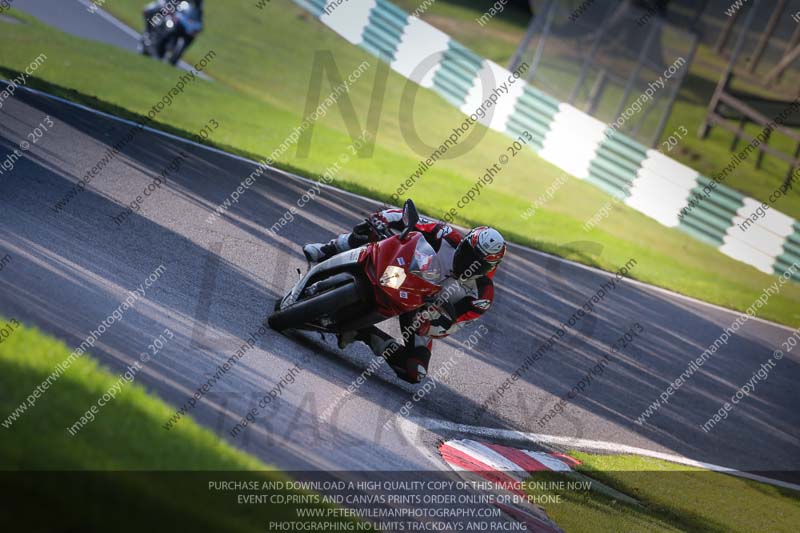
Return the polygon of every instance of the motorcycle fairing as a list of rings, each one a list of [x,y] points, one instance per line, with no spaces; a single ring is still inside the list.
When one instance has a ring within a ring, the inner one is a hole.
[[[425,298],[438,291],[440,287],[441,266],[435,252],[419,232],[411,232],[403,242],[398,238],[390,238],[379,242],[366,250],[362,260],[368,268],[363,268],[373,286],[378,313],[388,317],[399,315],[419,308],[425,304]],[[419,270],[434,263],[438,272],[436,278],[428,281],[422,278]],[[409,273],[400,275],[404,269]],[[411,271],[416,269],[416,273]]]
[[[357,264],[360,256],[366,246],[362,246],[348,251],[343,252],[315,265],[307,272],[305,276],[298,281],[287,296],[283,300],[280,307],[284,308],[296,302],[299,297],[307,285],[309,280],[328,270],[335,268],[338,269],[345,266]]]
[[[193,36],[201,32],[203,28],[203,26],[196,8],[192,7],[187,7],[184,9],[179,9],[175,15],[176,19],[183,25],[185,31],[188,35]]]

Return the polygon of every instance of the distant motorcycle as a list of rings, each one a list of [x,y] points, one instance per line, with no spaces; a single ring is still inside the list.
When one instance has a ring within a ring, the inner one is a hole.
[[[182,1],[177,6],[174,11],[158,17],[157,23],[150,29],[142,33],[140,49],[142,54],[162,60],[173,65],[177,64],[188,47],[203,28],[201,17],[198,9],[187,1]]]

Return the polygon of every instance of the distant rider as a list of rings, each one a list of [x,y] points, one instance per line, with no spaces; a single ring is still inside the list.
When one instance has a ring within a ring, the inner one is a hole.
[[[165,16],[175,12],[183,0],[156,0],[146,5],[143,10],[144,23],[143,40],[141,44],[142,51],[146,50],[153,36],[152,30],[161,24]],[[197,9],[199,21],[203,22],[203,0],[186,0]],[[186,36],[187,41],[185,46],[187,49],[193,40],[192,36]],[[162,43],[155,43],[158,47]]]

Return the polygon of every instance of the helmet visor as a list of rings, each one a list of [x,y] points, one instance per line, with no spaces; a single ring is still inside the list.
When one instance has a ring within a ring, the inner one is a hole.
[[[453,272],[457,278],[464,279],[471,279],[488,274],[493,269],[494,265],[484,259],[467,243],[463,243],[458,248],[454,256]]]

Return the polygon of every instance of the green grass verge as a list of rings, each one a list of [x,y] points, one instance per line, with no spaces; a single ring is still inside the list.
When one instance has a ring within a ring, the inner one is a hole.
[[[623,503],[597,491],[559,490],[555,482],[564,481],[566,477],[553,473],[536,476],[534,481],[548,483],[547,490],[529,490],[530,495],[537,497],[551,518],[566,531],[733,531],[750,532],[755,531],[794,532],[800,522],[800,493],[746,479],[638,456],[614,455],[597,455],[578,452],[569,454],[583,462],[578,471],[638,501],[640,506]],[[546,503],[556,495],[560,495],[560,502]]]
[[[683,126],[690,132],[680,140],[676,148],[669,150],[658,144],[664,153],[709,177],[719,172],[732,161],[733,154],[730,149],[733,138],[731,133],[719,127],[714,128],[706,139],[700,139],[697,135],[720,74],[727,60],[719,57],[707,45],[701,45],[685,80],[660,140],[664,141]],[[527,28],[529,13],[509,7],[482,26],[475,21],[489,10],[495,0],[438,0],[421,17],[469,48],[503,66],[508,65]],[[756,168],[756,158],[754,153],[745,163],[736,168],[726,179],[725,184],[758,200],[767,201],[771,193],[783,183],[788,164],[766,155],[761,168]],[[538,76],[553,83],[560,79],[569,84],[574,82],[577,73],[566,75],[564,70],[575,64],[555,61],[549,63],[546,57]],[[778,200],[772,207],[800,220],[800,193],[796,192]],[[769,145],[788,155],[793,154],[796,146],[788,137],[776,134]],[[767,95],[763,88],[738,79],[734,86],[736,90],[755,95]],[[800,81],[800,72],[788,72],[780,88],[789,90]],[[409,12],[421,4],[421,0],[392,0]],[[608,98],[622,93],[622,86],[609,86],[607,93]],[[760,132],[761,127],[750,124],[745,130],[754,136]],[[585,87],[592,87],[594,72],[585,83]],[[581,4],[581,0],[573,0],[571,6],[574,10]],[[575,107],[583,108],[585,102],[579,98]],[[555,44],[559,40],[557,36],[550,36],[550,42]],[[615,100],[608,114],[613,114],[617,104]],[[634,93],[629,100],[635,100],[639,95]],[[676,5],[669,9],[681,9]],[[746,143],[740,142],[739,149]],[[734,120],[730,125],[737,126]]]
[[[84,531],[115,530],[136,530],[132,525],[179,524],[187,531],[263,531],[267,521],[297,520],[292,505],[237,505],[235,494],[208,490],[210,479],[273,481],[286,481],[285,475],[251,456],[233,448],[186,416],[169,432],[161,426],[175,411],[136,382],[124,383],[117,396],[100,409],[94,420],[73,436],[66,430],[119,381],[119,377],[102,368],[87,354],[74,362],[11,427],[0,426],[0,494],[7,509],[14,509],[14,517],[26,517],[25,531],[35,531],[46,524],[56,526],[58,531]],[[0,342],[0,414],[3,420],[71,354],[66,345],[28,326],[10,326],[10,321],[0,317],[0,325],[11,333]],[[147,371],[146,363],[136,377]]]
[[[258,159],[271,153],[299,123],[304,112],[315,53],[321,50],[333,52],[339,71],[346,76],[365,60],[373,65],[353,87],[350,95],[361,125],[365,125],[378,60],[342,39],[286,0],[273,0],[263,12],[245,0],[233,0],[225,5],[209,4],[207,30],[189,51],[187,59],[194,63],[211,49],[217,54],[206,70],[217,82],[196,81],[157,117],[157,127],[186,134],[198,131],[213,116],[220,124],[211,143]],[[563,173],[528,150],[515,157],[472,204],[460,211],[455,221],[464,225],[491,224],[516,242],[612,271],[634,258],[639,262],[630,274],[635,278],[734,309],[745,310],[775,278],[732,259],[676,229],[668,229],[622,204],[589,233],[581,228],[610,198],[589,183],[570,178],[536,215],[526,220],[521,216]],[[175,83],[180,72],[146,58],[58,32],[22,14],[25,24],[3,24],[0,34],[0,67],[5,75],[23,69],[42,51],[49,57],[32,84],[72,99],[134,118],[144,115]],[[400,112],[405,80],[391,71],[388,79],[373,157],[352,159],[336,176],[336,186],[387,201],[398,185],[417,169],[420,157],[409,148],[399,126],[409,118]],[[423,212],[441,217],[505,151],[510,141],[504,135],[477,127],[484,135],[475,148],[457,158],[439,161],[409,193]],[[352,142],[340,111],[335,107],[314,128],[310,156],[299,158],[293,149],[282,155],[279,165],[315,178],[346,151]],[[464,117],[434,93],[423,89],[418,92],[413,113],[420,136],[431,145],[440,144]],[[790,284],[761,311],[761,317],[800,326],[800,285]],[[122,19],[138,26],[140,3],[135,0],[119,0],[106,6]],[[582,242],[599,242],[602,252],[596,256],[586,256]],[[327,81],[323,85],[323,96],[331,89]]]

